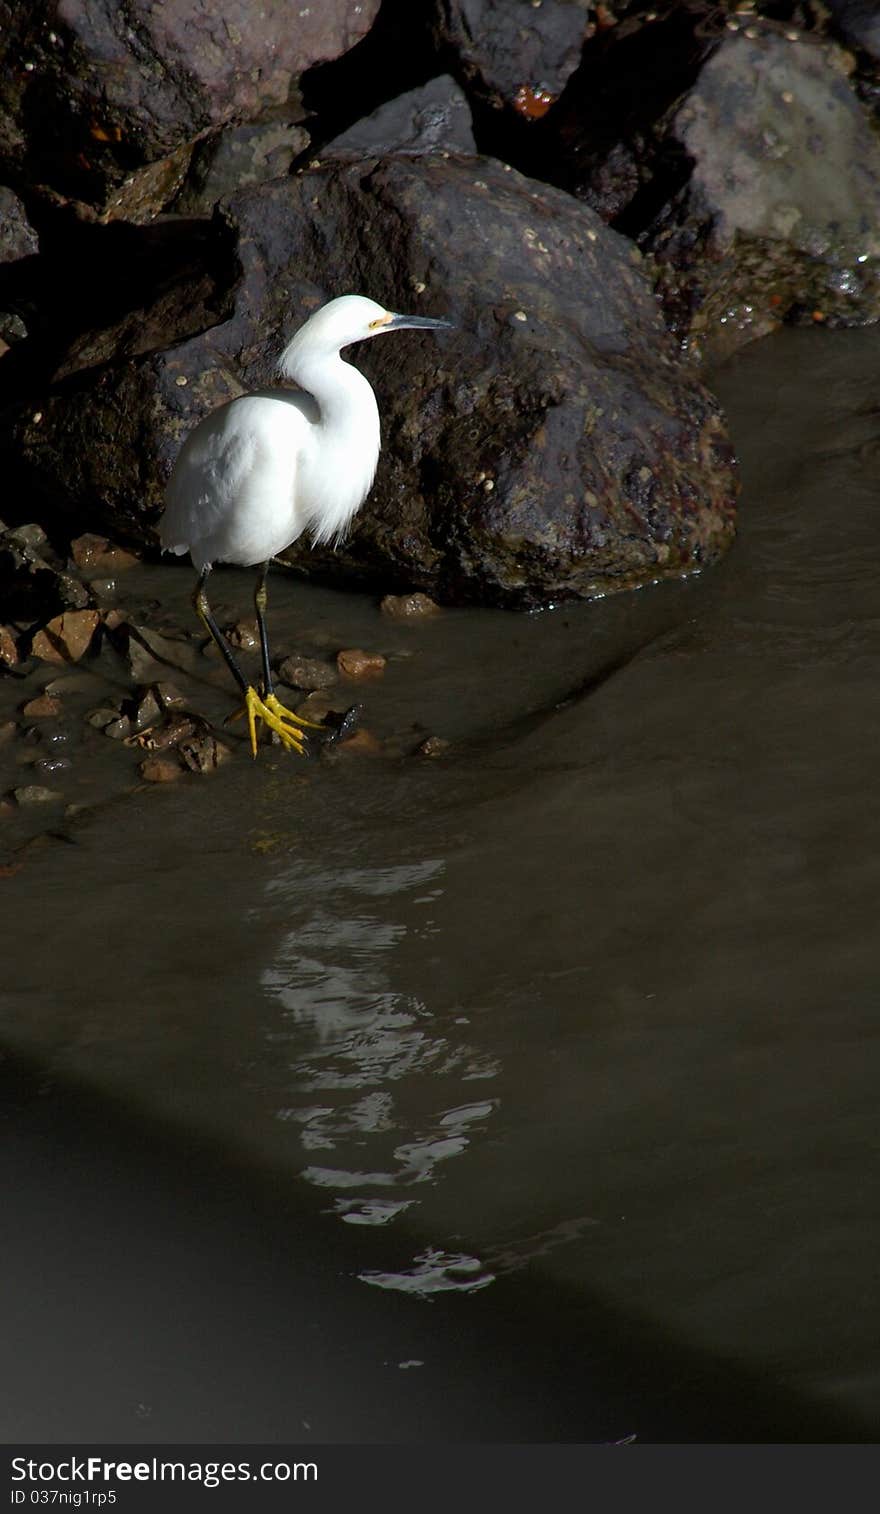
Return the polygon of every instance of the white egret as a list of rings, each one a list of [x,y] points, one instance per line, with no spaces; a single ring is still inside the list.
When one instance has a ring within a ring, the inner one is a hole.
[[[257,720],[276,732],[285,747],[304,753],[303,727],[313,725],[282,705],[274,694],[265,617],[267,602],[266,577],[270,559],[309,530],[314,544],[340,541],[371,488],[380,453],[380,420],[374,392],[366,378],[340,356],[343,347],[387,332],[404,329],[450,329],[446,320],[391,313],[369,298],[347,295],[330,301],[311,316],[284,349],[278,363],[278,374],[300,386],[300,390],[270,389],[243,395],[211,411],[188,435],[177,458],[167,488],[160,537],[163,548],[180,555],[189,552],[198,575],[192,603],[243,693],[253,755],[257,754]],[[206,592],[207,575],[216,562],[261,567],[254,600],[261,647],[262,685],[258,692],[244,676],[212,614]]]

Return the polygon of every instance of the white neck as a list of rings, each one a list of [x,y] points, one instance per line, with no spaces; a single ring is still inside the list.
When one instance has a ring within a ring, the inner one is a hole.
[[[338,351],[304,358],[297,353],[295,340],[284,352],[278,368],[314,398],[321,413],[312,448],[302,457],[300,479],[302,495],[312,521],[320,520],[320,527],[311,526],[314,541],[340,540],[369,491],[375,475],[380,449],[380,418],[373,389],[362,373],[341,358]]]

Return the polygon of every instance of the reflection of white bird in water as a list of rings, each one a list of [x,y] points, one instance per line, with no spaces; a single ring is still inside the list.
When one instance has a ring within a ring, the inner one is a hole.
[[[285,747],[304,753],[303,727],[311,725],[279,702],[273,691],[265,617],[267,603],[266,576],[270,559],[308,530],[315,544],[341,540],[373,483],[380,450],[380,422],[375,396],[367,379],[339,355],[346,345],[390,331],[409,328],[440,329],[451,325],[444,320],[390,313],[369,298],[348,295],[328,302],[303,325],[280,356],[278,371],[306,391],[266,390],[236,398],[208,414],[186,438],[169,480],[160,532],[162,547],[178,554],[189,552],[199,575],[193,600],[196,611],[219,648],[244,697],[253,754],[257,755],[257,719],[277,733]],[[259,692],[245,679],[211,612],[206,591],[207,574],[216,561],[261,568],[254,600],[262,654],[262,686]]]

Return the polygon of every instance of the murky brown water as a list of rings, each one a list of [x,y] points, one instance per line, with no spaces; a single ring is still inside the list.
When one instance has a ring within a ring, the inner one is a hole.
[[[880,1002],[878,753],[880,333],[791,332],[748,350],[717,378],[744,466],[740,539],[724,565],[699,580],[531,617],[460,611],[418,626],[389,626],[371,601],[275,581],[272,625],[289,644],[376,646],[392,656],[383,686],[366,689],[369,722],[401,756],[305,764],[270,751],[203,780],[133,795],[70,824],[2,883],[6,937],[0,1037],[9,1052],[5,1154],[8,1384],[15,1384],[0,1419],[5,1437],[559,1439],[875,1439],[880,1397],[877,1164]],[[182,616],[189,575],[173,565],[145,571],[135,587]],[[427,762],[406,755],[428,731],[452,738],[450,756]],[[217,574],[217,598],[247,602],[247,576]],[[75,1395],[54,1377],[72,1356],[80,1379]]]

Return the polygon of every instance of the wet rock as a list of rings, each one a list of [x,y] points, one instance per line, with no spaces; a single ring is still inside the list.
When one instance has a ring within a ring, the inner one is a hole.
[[[184,774],[184,767],[177,757],[150,756],[144,759],[139,766],[139,772],[146,781],[154,783],[165,783],[177,781]]]
[[[92,533],[86,533],[71,541],[71,557],[75,566],[84,573],[113,574],[125,571],[139,563],[135,554],[111,543],[106,537]]]
[[[161,680],[154,687],[156,696],[163,711],[169,711],[181,708],[186,702],[185,697],[175,684]]]
[[[416,750],[416,755],[427,758],[436,758],[444,755],[449,751],[451,744],[447,739],[434,735],[423,740]]]
[[[148,688],[135,698],[132,709],[131,720],[133,730],[140,732],[149,727],[153,726],[161,717],[162,711],[157,693],[154,688]]]
[[[57,791],[41,785],[32,784],[18,787],[12,791],[12,796],[17,804],[23,807],[60,801],[64,797]]]
[[[186,671],[192,671],[200,660],[201,652],[188,641],[165,635],[149,626],[124,622],[118,628],[115,639],[123,654],[133,681],[139,684],[149,684],[156,681],[163,665]]]
[[[221,198],[243,187],[287,175],[294,159],[306,151],[310,139],[305,129],[294,120],[278,119],[224,128],[220,134],[196,146],[184,184],[174,202],[174,213],[186,215],[209,215]]]
[[[336,668],[330,663],[292,653],[278,665],[278,676],[283,683],[295,689],[313,691],[329,688],[337,682],[339,676]]]
[[[132,722],[129,715],[118,715],[102,728],[105,735],[114,740],[126,742],[132,733]]]
[[[14,262],[37,253],[39,249],[38,237],[28,218],[24,205],[9,187],[0,185],[0,265]]]
[[[232,316],[201,335],[135,362],[115,362],[44,401],[37,460],[74,507],[99,512],[107,530],[136,530],[135,508],[154,520],[161,511],[163,483],[184,434],[221,399],[271,381],[281,337],[338,288],[365,287],[391,307],[445,314],[457,329],[427,342],[412,333],[366,345],[357,360],[379,391],[385,444],[374,489],[344,548],[313,550],[304,539],[285,556],[314,573],[422,591],[440,599],[526,605],[605,592],[703,566],[718,556],[733,536],[735,467],[718,406],[684,363],[668,336],[637,252],[570,197],[484,159],[397,158],[335,163],[233,197],[223,211],[237,235],[242,271]],[[28,421],[17,434],[25,463],[36,440]],[[241,379],[227,382],[225,363],[241,365]]]
[[[172,711],[161,723],[139,733],[129,734],[129,743],[152,752],[168,751],[193,738],[201,736],[208,728],[204,722],[195,717]]]
[[[111,706],[103,706],[89,712],[86,717],[87,723],[96,729],[106,732],[109,726],[120,718],[120,710]]]
[[[189,771],[204,774],[214,770],[231,757],[231,750],[211,732],[206,731],[179,742],[178,750],[181,760]]]
[[[441,76],[384,104],[371,114],[358,121],[324,147],[321,156],[339,153],[351,153],[366,156],[391,152],[417,153],[446,151],[474,155],[477,149],[473,134],[470,109],[464,93],[450,76]]]
[[[32,655],[52,663],[78,662],[90,649],[101,619],[97,611],[89,610],[67,611],[51,620],[45,627],[34,635],[31,645]]]
[[[441,613],[440,606],[428,596],[419,592],[405,595],[385,595],[381,601],[380,606],[381,613],[391,620],[412,620],[434,616]]]
[[[880,59],[880,13],[874,0],[824,0],[832,18],[844,41],[865,51],[875,59]]]
[[[658,286],[672,329],[700,355],[714,362],[793,315],[848,325],[880,318],[880,143],[848,81],[851,60],[835,45],[757,22],[726,36],[702,68],[691,91],[669,120],[667,138],[692,166],[687,180],[639,237],[658,269]]]
[[[354,681],[369,680],[381,677],[384,673],[387,660],[382,654],[368,652],[361,649],[343,649],[337,655],[337,665],[339,673],[343,678]]]
[[[4,747],[16,737],[19,733],[19,728],[16,720],[8,720],[4,722],[0,722],[0,747]]]
[[[13,627],[0,624],[0,663],[10,668],[17,666],[21,659],[19,654],[17,633]]]
[[[23,716],[30,719],[48,719],[57,718],[62,713],[63,705],[60,699],[48,694],[44,693],[24,703],[22,710]]]
[[[525,115],[548,108],[578,64],[582,46],[590,30],[590,0],[542,0],[537,6],[530,0],[432,0],[432,28],[438,49],[455,59],[456,71],[490,106],[516,108]]]
[[[223,631],[229,645],[235,650],[242,650],[249,651],[259,648],[259,641],[256,623],[252,622],[239,621]],[[209,645],[212,652],[219,656],[219,650],[212,641]]]
[[[0,528],[0,591],[5,615],[11,620],[32,621],[51,616],[65,609],[82,609],[89,605],[90,599],[87,589],[63,569],[61,561],[51,547],[42,528],[34,524],[12,528]]]
[[[334,711],[339,711],[339,700],[324,689],[320,689],[309,693],[307,697],[295,705],[295,714],[318,725],[322,724],[330,713]]]
[[[258,9],[230,0],[216,7],[193,6],[190,0],[132,0],[121,8],[115,0],[66,0],[48,23],[41,6],[6,6],[3,33],[7,66],[0,66],[0,160],[20,175],[128,221],[152,217],[180,185],[194,143],[209,128],[257,117],[273,107],[287,107],[302,72],[316,63],[338,57],[366,34],[378,10],[379,0],[322,0],[321,4],[293,8],[284,0],[267,0]]]

